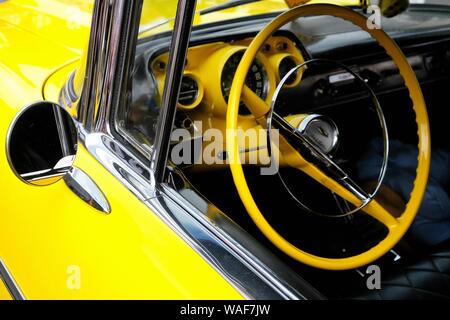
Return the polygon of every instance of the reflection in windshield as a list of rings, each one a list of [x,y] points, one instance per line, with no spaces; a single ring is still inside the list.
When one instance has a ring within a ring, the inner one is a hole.
[[[277,12],[286,10],[287,6],[284,0],[198,0],[196,7],[197,14],[194,19],[194,24],[199,24],[237,18],[264,13]],[[144,0],[141,22],[140,33],[147,35],[155,34],[173,29],[175,15],[178,2],[177,0]],[[232,4],[231,8],[223,7],[226,4]]]

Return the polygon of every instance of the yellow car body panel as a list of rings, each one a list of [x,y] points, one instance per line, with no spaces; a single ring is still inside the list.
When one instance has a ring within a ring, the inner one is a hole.
[[[18,180],[8,168],[5,157],[1,155],[2,181],[0,189],[2,196],[0,231],[0,254],[27,299],[153,299],[194,299],[241,298],[238,292],[229,284],[158,217],[152,212],[81,147],[75,165],[85,171],[98,185],[105,194],[112,208],[112,214],[106,215],[89,206],[68,189],[62,181],[47,187],[29,186]],[[0,136],[5,137],[5,125],[0,126]]]
[[[63,181],[47,187],[37,187],[25,184],[16,177],[9,166],[5,150],[9,126],[18,111],[32,102],[44,99],[57,101],[59,90],[70,73],[75,70],[88,40],[92,1],[53,1],[11,0],[0,4],[0,150],[0,240],[0,255],[27,299],[141,299],[145,298],[198,299],[239,299],[243,296],[162,220],[128,190],[81,146],[75,165],[87,173],[103,191],[111,206],[113,213],[106,215],[94,209],[70,191]],[[237,17],[239,9],[231,9],[204,19],[216,20]],[[253,9],[244,13],[267,13],[267,8],[262,2],[249,5]],[[282,9],[287,9],[283,1],[268,1]],[[9,295],[1,283],[0,298],[6,299]],[[153,16],[144,16],[144,21],[158,18],[156,12]],[[207,1],[199,1],[199,7],[207,5]]]
[[[12,298],[3,282],[0,279],[0,301],[11,300],[12,300]]]
[[[27,299],[117,299],[167,298],[178,299],[215,299],[219,298],[238,299],[243,297],[224,278],[144,204],[129,191],[84,149],[80,147],[75,165],[85,171],[98,185],[110,203],[112,210],[110,215],[103,214],[88,205],[70,191],[63,181],[47,187],[37,187],[28,185],[19,180],[10,169],[5,152],[0,152],[0,255]],[[9,126],[17,112],[27,104],[43,99],[43,85],[57,69],[80,56],[81,52],[56,41],[44,39],[28,29],[4,20],[7,11],[14,9],[14,0],[0,5],[0,112],[0,149],[5,150],[6,139]],[[56,37],[55,33],[63,36],[64,30],[57,30],[47,34],[48,38]],[[2,298],[6,296],[2,289]]]
[[[105,194],[112,208],[110,216],[103,214],[88,205],[70,191],[62,181],[47,187],[30,186],[20,181],[13,173],[9,166],[4,152],[0,152],[0,192],[2,200],[0,204],[0,255],[25,296],[30,299],[115,299],[170,298],[174,299],[195,298],[209,299],[220,298],[241,299],[240,294],[161,220],[81,147],[75,165],[88,173]],[[9,105],[0,100],[0,148],[4,151],[8,126],[22,103],[39,99],[40,89],[30,87],[27,91],[17,92],[16,103]],[[80,273],[80,288],[70,286],[77,269]],[[5,78],[5,73],[0,72],[1,88]],[[17,78],[15,84],[20,84]]]

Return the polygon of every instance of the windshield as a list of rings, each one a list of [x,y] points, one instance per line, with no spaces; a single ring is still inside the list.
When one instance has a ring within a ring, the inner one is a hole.
[[[357,7],[366,2],[366,0],[294,0],[287,1],[283,0],[197,0],[196,13],[194,20],[194,25],[246,17],[254,15],[284,11],[288,9],[286,2],[301,3],[301,2],[318,3],[330,3],[344,6]],[[177,0],[144,0],[140,29],[140,37],[152,35],[171,30],[173,28],[178,2]],[[408,0],[412,4],[431,4],[450,5],[450,0]],[[372,0],[371,4],[378,4],[380,0]]]
[[[450,5],[450,1],[448,0],[410,0],[410,3],[413,4],[431,4],[446,5]]]
[[[283,11],[288,8],[284,0],[242,1],[238,2],[231,0],[236,3],[236,6],[221,10],[221,5],[231,2],[230,0],[198,0],[196,8],[196,15],[194,21],[194,25],[241,17],[258,14]],[[170,30],[173,28],[178,2],[177,0],[144,0],[140,29],[141,35],[147,35],[156,34],[161,32]],[[208,12],[208,10],[216,8],[219,10],[215,12]],[[204,15],[205,10],[207,10]]]
[[[286,11],[288,7],[285,0],[197,0],[196,13],[194,20],[194,25],[239,18],[268,13]],[[173,28],[178,2],[177,0],[144,0],[140,30],[140,37],[151,35],[170,30]],[[358,6],[362,0],[310,0],[309,3],[332,3],[347,6]],[[308,0],[296,0],[299,2]]]
[[[167,67],[167,55],[162,55],[159,59],[150,60],[149,56],[159,50],[157,45],[154,52],[150,41],[143,41],[140,52],[136,57],[136,69],[133,74],[133,83],[130,104],[121,104],[117,114],[117,129],[129,138],[132,144],[147,156],[150,156],[156,135],[157,125]],[[259,0],[198,0],[194,22],[197,26],[203,24],[269,13],[277,13],[288,10],[287,2],[301,0]],[[177,0],[144,0],[140,29],[140,38],[159,34],[173,29],[178,2]],[[201,69],[195,69],[200,65],[194,63],[194,67],[188,70],[183,89],[183,96],[180,92],[180,100],[191,102],[186,105],[195,105],[195,103],[203,103],[202,93],[199,89],[197,77]],[[416,27],[425,28],[425,27],[434,28],[440,19],[430,19],[429,13],[421,18],[416,15],[412,17],[406,14],[390,20],[389,27],[390,31]],[[321,35],[336,34],[341,34],[354,31],[356,27],[350,23],[338,24],[329,23],[321,26]],[[217,80],[222,94],[216,95],[226,99],[233,79],[233,71],[228,71],[229,77]],[[311,3],[324,2],[356,7],[367,0],[312,0]],[[315,32],[309,33],[316,28],[313,24],[319,22],[323,24],[323,20],[311,20],[311,30],[303,29],[302,33],[308,38],[313,38]],[[411,3],[439,4],[447,0],[410,0]],[[321,46],[323,42],[311,43],[309,49],[316,45],[315,51],[321,52]],[[227,70],[231,70],[239,63],[238,58],[230,63]],[[264,73],[264,69],[256,65],[260,78]],[[268,96],[267,89],[260,91],[262,96]],[[203,56],[197,56],[193,61],[202,61]],[[255,75],[254,86],[258,86],[258,79]],[[182,117],[186,109],[185,106],[180,113]],[[439,10],[431,10],[433,14],[439,13]],[[370,2],[375,5],[379,2],[375,0]],[[263,89],[264,84],[259,83]],[[222,70],[226,67],[224,63]],[[212,99],[216,99],[215,95]]]

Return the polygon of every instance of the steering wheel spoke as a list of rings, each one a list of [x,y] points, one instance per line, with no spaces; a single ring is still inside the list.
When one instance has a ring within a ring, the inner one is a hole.
[[[362,211],[379,221],[389,229],[395,228],[400,222],[380,204],[374,199],[358,185],[341,169],[345,176],[340,179],[335,179],[326,174],[320,169],[306,160],[291,146],[286,146],[287,142],[283,139],[280,143],[280,151],[285,152],[289,152],[288,156],[283,156],[291,166],[300,170],[320,184],[335,194],[357,207],[365,205],[362,209]]]
[[[289,164],[300,170],[331,191],[350,203],[357,207],[364,206],[362,210],[367,214],[374,218],[384,225],[389,229],[394,228],[398,225],[399,221],[374,199],[361,187],[329,156],[325,153],[313,142],[307,137],[303,135],[285,119],[273,111],[272,118],[274,123],[279,130],[282,137],[280,144],[280,152],[290,156],[284,156]],[[261,124],[265,124],[266,115],[270,112],[270,106],[245,85],[242,94],[242,99]],[[292,139],[307,148],[322,165],[324,170],[320,169],[316,166],[304,159],[287,141],[287,139]]]
[[[252,114],[259,123],[264,123],[266,116],[270,111],[270,106],[255,93],[245,84],[242,91],[242,99]]]
[[[381,205],[376,199],[372,199],[365,208],[362,209],[363,211],[386,226],[389,230],[390,231],[395,228],[399,226],[400,222],[397,218],[396,218]]]

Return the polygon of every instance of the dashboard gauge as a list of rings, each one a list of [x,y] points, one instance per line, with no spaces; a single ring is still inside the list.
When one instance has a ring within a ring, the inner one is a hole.
[[[289,56],[282,59],[279,65],[279,74],[280,80],[284,79],[284,78],[289,72],[290,71],[297,66],[297,63]],[[285,84],[288,85],[292,85],[296,81],[298,74],[298,70],[297,70],[286,80]]]
[[[193,77],[186,75],[184,75],[182,79],[180,90],[180,92],[178,102],[179,104],[185,107],[190,107],[194,105],[197,101],[199,94],[199,87],[197,82]]]
[[[265,100],[268,94],[268,79],[266,70],[263,64],[255,58],[247,75],[246,81],[246,85],[258,96],[262,99]],[[222,71],[221,80],[221,86],[223,97],[228,104],[228,99],[236,71],[243,56],[245,52],[241,51],[233,54],[226,62]],[[250,114],[244,103],[241,103],[240,108],[240,114]]]

